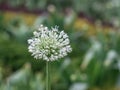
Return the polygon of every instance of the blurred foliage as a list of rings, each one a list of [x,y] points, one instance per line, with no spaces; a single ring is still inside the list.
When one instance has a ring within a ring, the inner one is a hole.
[[[24,19],[20,17],[19,13],[12,16],[11,15],[12,19],[6,20],[6,15],[2,12],[0,12],[0,90],[45,90],[45,62],[41,60],[34,60],[28,52],[27,47],[27,39],[31,37],[33,32],[41,23],[51,28],[51,26],[59,25],[59,29],[62,30],[64,29],[70,37],[71,44],[73,49],[73,52],[63,59],[56,62],[51,62],[52,90],[120,90],[116,88],[120,86],[120,42],[119,19],[119,12],[120,4],[119,0],[60,0],[7,0],[4,2],[4,0],[0,0],[0,3],[6,3],[7,2],[10,6],[15,8],[19,8],[23,6],[31,11],[38,10],[44,10],[48,13],[44,13],[39,16],[36,15],[36,19],[33,21],[25,18],[29,18],[28,13]],[[106,26],[106,24],[102,24],[105,20],[113,24],[115,26]],[[77,17],[79,13],[83,13],[84,18]],[[94,22],[90,21],[88,17],[94,18]],[[94,34],[90,34],[92,29]],[[30,27],[32,21],[33,26]],[[31,23],[29,25],[25,22]],[[7,15],[9,18],[9,13]]]
[[[95,19],[99,19],[104,21],[108,21],[112,23],[113,20],[117,20],[118,23],[120,19],[119,17],[120,15],[119,11],[120,7],[120,1],[118,0],[7,0],[3,1],[5,0],[0,0],[1,5],[2,4],[5,3],[9,6],[11,7],[18,8],[18,9],[22,7],[23,9],[24,7],[28,10],[33,11],[33,10],[37,11],[42,10],[40,11],[46,10],[50,8],[49,6],[53,5],[56,9],[60,11],[64,11],[68,8],[72,8],[75,12],[80,13],[82,12],[83,13],[87,16],[91,17]],[[116,23],[116,21],[113,22]]]

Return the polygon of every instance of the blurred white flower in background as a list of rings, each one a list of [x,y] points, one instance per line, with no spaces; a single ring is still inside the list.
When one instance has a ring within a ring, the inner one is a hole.
[[[42,14],[42,15],[36,18],[34,24],[33,23],[33,28],[39,27],[39,25],[40,25],[47,19],[47,15],[46,14]]]
[[[96,54],[96,53],[100,52],[102,48],[102,44],[97,40],[93,38],[91,40],[91,46],[86,53],[84,57],[84,59],[82,63],[81,68],[85,69],[85,67],[86,69],[89,63],[94,57]]]
[[[57,26],[54,28],[48,29],[48,28],[43,26],[42,24],[38,29],[38,30],[33,32],[34,36],[30,39],[28,41],[29,46],[28,48],[30,53],[31,51],[32,55],[33,57],[34,55],[34,58],[38,59],[42,59],[48,61],[54,61],[59,59],[67,55],[68,52],[69,54],[72,50],[71,46],[69,45],[70,43],[68,36],[64,31],[59,32],[61,31],[59,31]]]
[[[62,71],[63,70],[69,66],[71,62],[71,59],[67,57],[68,58],[65,58],[61,66]]]
[[[107,56],[105,60],[104,64],[107,68],[110,64],[111,65],[112,62],[116,59],[117,59],[117,52],[114,50],[110,50],[107,54]]]
[[[74,83],[70,88],[69,90],[86,90],[88,86],[86,83]]]
[[[8,77],[7,81],[8,85],[13,85],[13,86],[18,84],[25,85],[26,85],[30,78],[31,72],[31,64],[30,63],[26,63],[24,67],[25,68],[23,68],[16,72],[12,75],[9,77]]]

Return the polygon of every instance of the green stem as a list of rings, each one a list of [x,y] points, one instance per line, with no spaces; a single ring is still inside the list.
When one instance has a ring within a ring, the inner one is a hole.
[[[48,60],[46,63],[46,90],[51,90],[50,81],[50,62]]]

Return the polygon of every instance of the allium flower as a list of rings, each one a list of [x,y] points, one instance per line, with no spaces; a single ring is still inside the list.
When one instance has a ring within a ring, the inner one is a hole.
[[[59,32],[61,31],[58,31],[58,27],[57,26],[54,28],[48,29],[48,28],[43,26],[42,24],[38,29],[38,30],[33,32],[34,36],[32,37],[33,38],[28,40],[29,47],[28,48],[30,53],[31,51],[32,55],[33,57],[34,55],[34,58],[38,59],[42,59],[48,61],[54,61],[59,59],[67,55],[68,52],[69,54],[72,50],[71,46],[69,44],[70,42],[67,34],[63,31]]]

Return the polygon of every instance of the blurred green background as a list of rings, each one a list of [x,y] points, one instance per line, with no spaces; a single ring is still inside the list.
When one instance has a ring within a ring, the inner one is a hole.
[[[60,30],[64,30],[69,36],[73,50],[68,56],[60,60],[51,63],[52,68],[51,71],[52,81],[51,79],[52,90],[120,90],[120,0],[0,0],[0,90],[45,90],[45,62],[41,60],[35,60],[31,55],[28,51],[27,46],[28,48],[27,39],[32,36],[32,32],[41,24],[49,27],[53,26],[58,25]]]

